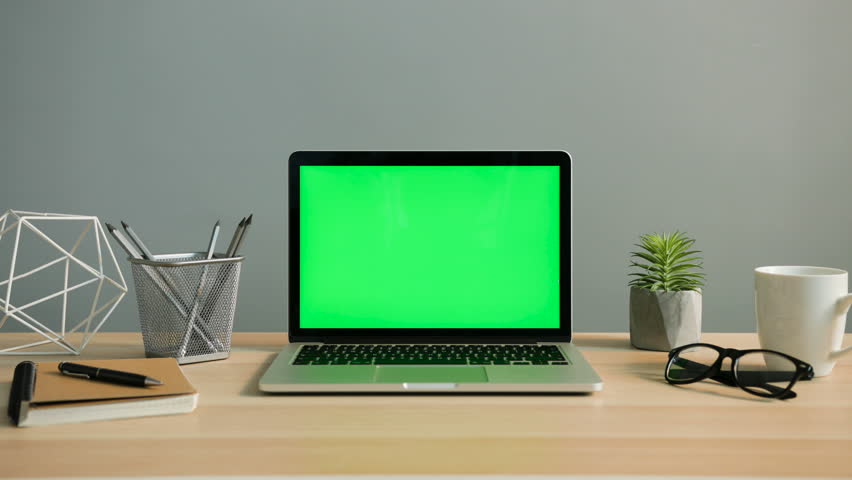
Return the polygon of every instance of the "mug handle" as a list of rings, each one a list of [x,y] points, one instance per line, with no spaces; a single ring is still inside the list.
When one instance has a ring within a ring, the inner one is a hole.
[[[838,301],[837,305],[838,313],[845,316],[848,312],[852,306],[852,293],[843,297]],[[852,352],[852,346],[848,346],[848,347],[838,350],[830,352],[828,356],[830,359],[834,359],[846,354]]]

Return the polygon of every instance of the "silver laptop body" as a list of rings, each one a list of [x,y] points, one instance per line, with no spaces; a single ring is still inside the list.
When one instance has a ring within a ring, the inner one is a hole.
[[[600,391],[604,383],[571,341],[571,157],[564,151],[466,152],[296,152],[289,158],[289,341],[258,382],[261,391],[273,393],[428,393],[578,393]],[[457,248],[438,234],[433,238],[403,239],[407,232],[426,221],[437,222],[421,232],[434,232],[444,218],[449,218],[446,233],[463,232]],[[455,274],[495,282],[498,292],[485,303],[487,295],[455,293],[452,285],[466,285]],[[493,229],[511,230],[516,224],[522,230],[509,234],[519,254],[517,264],[490,259],[483,251],[493,252],[494,259],[510,257],[499,249],[503,239]],[[453,260],[428,257],[419,241],[439,243],[460,255]],[[547,211],[558,227],[549,230],[536,221],[540,211]],[[535,269],[528,264],[543,265],[556,254],[558,268]],[[411,262],[398,262],[401,248],[411,248]],[[433,274],[447,282],[416,280]],[[353,243],[356,249],[343,255],[334,246],[347,250]],[[473,257],[474,272],[462,268]],[[446,198],[461,204],[448,210]],[[340,211],[358,212],[355,220]],[[514,289],[526,294],[513,299]],[[357,257],[366,249],[370,258]],[[376,237],[387,244],[377,247]],[[514,221],[500,216],[516,215]],[[418,201],[417,194],[430,195]],[[447,326],[454,317],[459,323]],[[489,308],[506,304],[506,309]]]

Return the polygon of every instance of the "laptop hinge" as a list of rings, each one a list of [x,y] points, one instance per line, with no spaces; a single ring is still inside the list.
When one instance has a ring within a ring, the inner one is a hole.
[[[333,345],[336,344],[534,344],[539,343],[535,340],[531,339],[499,338],[442,338],[438,337],[398,338],[351,337],[345,338],[329,339],[321,343]]]

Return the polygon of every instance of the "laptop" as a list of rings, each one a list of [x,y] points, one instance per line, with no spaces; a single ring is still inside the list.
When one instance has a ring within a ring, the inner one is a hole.
[[[388,152],[300,151],[289,158],[289,341],[259,381],[261,391],[285,393],[363,393],[592,392],[602,390],[602,381],[572,342],[571,287],[571,157],[562,151],[440,152]]]

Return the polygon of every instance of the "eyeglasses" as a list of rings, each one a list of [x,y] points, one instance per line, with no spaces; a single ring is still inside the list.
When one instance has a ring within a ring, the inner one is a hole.
[[[815,375],[812,366],[805,362],[780,352],[760,349],[739,350],[703,343],[695,343],[675,348],[669,352],[669,358],[665,371],[665,378],[671,384],[678,385],[694,383],[708,378],[729,386],[736,386],[751,394],[767,398],[789,399],[797,397],[792,388],[799,379],[810,380]],[[731,372],[721,371],[722,363],[727,358],[732,358]]]

